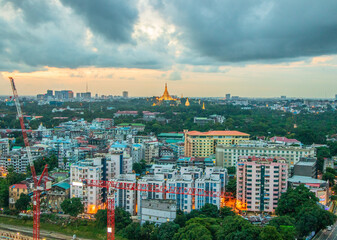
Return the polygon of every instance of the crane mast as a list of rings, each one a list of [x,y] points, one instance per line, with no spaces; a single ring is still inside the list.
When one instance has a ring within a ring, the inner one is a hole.
[[[25,126],[19,98],[16,87],[14,81],[13,77],[9,77],[14,97],[15,104],[17,109],[18,119],[19,117],[22,132],[25,146],[33,179],[34,183],[33,194],[33,239],[35,240],[39,240],[40,238],[40,195],[41,191],[47,189],[47,186],[45,189],[41,184],[41,180],[48,175],[47,167],[49,166],[45,165],[45,167],[41,175],[39,180],[38,180],[35,169],[34,164],[32,157],[30,146]]]

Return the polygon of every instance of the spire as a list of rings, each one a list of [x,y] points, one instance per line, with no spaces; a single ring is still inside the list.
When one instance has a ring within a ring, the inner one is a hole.
[[[205,105],[203,101],[203,104],[202,109],[205,110]]]
[[[165,89],[163,95],[158,99],[159,101],[166,100],[176,100],[170,96],[167,89],[167,83],[165,83]]]
[[[189,99],[187,97],[185,104],[185,106],[190,106]]]

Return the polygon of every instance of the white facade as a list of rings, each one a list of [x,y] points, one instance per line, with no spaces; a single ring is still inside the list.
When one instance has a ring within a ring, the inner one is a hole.
[[[141,224],[143,224],[148,221],[148,222],[157,224],[161,224],[166,222],[173,221],[176,217],[176,210],[177,206],[175,201],[173,200],[142,200],[141,217]]]
[[[166,199],[172,200],[176,200],[177,202],[177,209],[179,209],[185,212],[189,213],[192,209],[193,201],[192,203],[193,197],[193,195],[183,194],[188,192],[188,190],[194,187],[194,182],[191,174],[185,174],[178,176],[173,177],[175,178],[169,179],[167,181],[167,188],[170,189],[183,189],[182,194],[178,194],[170,193],[171,192],[166,193]]]
[[[154,157],[159,157],[159,142],[155,141],[153,142],[146,142],[144,143],[145,147],[145,161],[148,163],[152,162]]]
[[[230,146],[221,145],[216,148],[216,166],[227,167],[236,166],[238,158],[241,156],[272,157],[281,157],[285,159],[289,167],[293,167],[300,159],[302,157],[315,157],[315,148],[310,148],[292,147],[281,145],[270,145],[263,147],[259,146],[255,147],[251,146],[246,146],[242,145]]]
[[[200,178],[195,181],[195,187],[197,192],[203,193],[208,192],[208,193],[212,192],[216,193],[215,195],[211,194],[202,196],[195,196],[195,209],[199,209],[201,208],[207,203],[215,205],[220,209],[220,200],[219,193],[221,193],[221,182],[220,175],[218,174],[212,175],[214,174],[210,174],[208,177],[204,176]]]
[[[115,194],[115,206],[123,208],[124,210],[129,212],[132,216],[136,214],[136,191],[132,190],[120,189],[116,189]],[[117,178],[111,179],[111,181],[115,181],[122,185],[126,183],[128,187],[130,183],[131,184],[136,184],[136,175],[134,174],[122,174]]]
[[[85,212],[90,213],[94,213],[98,209],[102,207],[102,189],[98,187],[90,187],[83,184],[82,180],[88,180],[90,183],[90,180],[102,180],[102,165],[96,165],[94,160],[88,160],[86,161],[82,161],[78,163],[71,165],[70,170],[70,197],[82,198],[81,199],[84,206]]]

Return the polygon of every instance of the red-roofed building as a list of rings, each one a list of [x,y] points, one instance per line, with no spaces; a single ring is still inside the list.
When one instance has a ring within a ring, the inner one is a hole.
[[[249,140],[249,134],[244,133],[237,131],[207,131],[209,132],[189,131],[184,131],[185,137],[185,156],[190,157],[208,157],[211,155],[215,154],[215,152],[217,145],[234,145],[238,144],[242,141],[246,141]]]
[[[275,136],[271,138],[270,139],[271,142],[283,144],[288,145],[296,144],[300,145],[301,143],[301,142],[295,139],[289,139],[285,137],[281,137]]]
[[[21,193],[28,194],[28,189],[26,184],[22,184],[18,183],[20,184],[15,184],[10,186],[9,189],[9,208],[11,209],[15,209],[15,205],[16,201],[20,198]]]

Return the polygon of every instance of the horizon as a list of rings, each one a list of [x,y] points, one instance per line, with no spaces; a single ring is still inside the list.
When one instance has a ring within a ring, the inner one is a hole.
[[[304,98],[328,98],[337,94],[337,35],[335,29],[337,18],[333,10],[337,8],[337,2],[327,2],[323,4],[313,1],[309,4],[306,0],[288,1],[251,2],[244,0],[238,2],[233,0],[225,2],[183,1],[165,1],[154,2],[149,0],[103,1],[96,3],[87,0],[82,2],[61,0],[49,1],[34,0],[22,4],[5,0],[0,0],[0,25],[6,32],[0,42],[3,50],[0,54],[0,95],[10,94],[10,87],[7,79],[10,75],[16,80],[19,92],[23,95],[34,95],[42,93],[48,89],[70,89],[76,92],[84,92],[88,82],[90,92],[102,95],[117,95],[126,89],[131,96],[157,96],[161,94],[163,83],[168,82],[171,93],[176,95],[208,97],[224,96],[227,92],[237,96],[256,97],[270,97],[283,95]],[[37,11],[35,4],[40,4]]]

